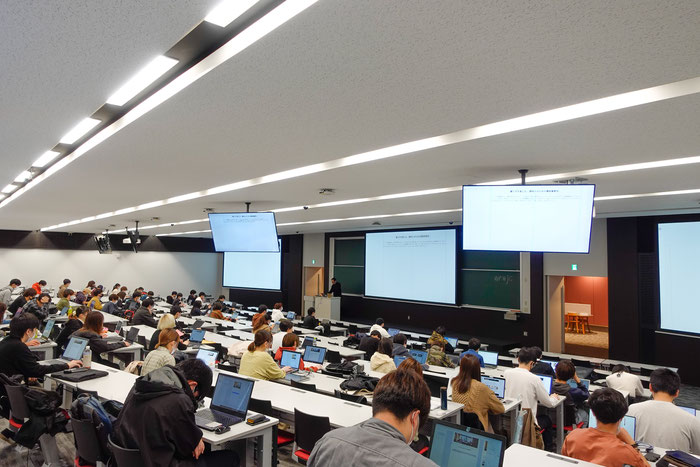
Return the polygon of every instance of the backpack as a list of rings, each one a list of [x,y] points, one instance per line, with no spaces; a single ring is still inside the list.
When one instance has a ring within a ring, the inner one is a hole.
[[[16,443],[28,448],[32,448],[38,441],[41,435],[47,433],[52,436],[59,432],[65,431],[70,418],[67,412],[60,408],[61,400],[61,396],[55,391],[51,391],[33,387],[24,387],[24,394],[29,412],[29,419],[22,424],[14,439]]]
[[[379,378],[372,377],[364,375],[355,375],[349,379],[344,381],[340,383],[340,388],[347,391],[366,391],[373,392],[379,380]]]
[[[342,363],[331,363],[326,366],[322,371],[323,374],[327,374],[333,376],[342,377],[346,377],[360,372],[360,368],[358,364],[350,361],[346,361]]]
[[[116,412],[115,408],[121,410],[122,405],[113,401],[106,401],[104,406],[98,398],[90,394],[82,393],[76,398],[71,407],[71,416],[77,420],[90,421],[94,425],[99,441],[101,452],[104,454],[109,452],[108,443],[108,437],[112,433],[114,424],[117,418],[114,414]],[[110,412],[105,407],[105,405],[110,405]]]

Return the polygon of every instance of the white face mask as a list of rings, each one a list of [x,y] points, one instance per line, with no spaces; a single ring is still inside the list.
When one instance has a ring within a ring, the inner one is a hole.
[[[417,430],[417,426],[414,426],[414,423],[416,416],[415,414],[411,419],[411,429],[412,427],[411,435],[407,444],[411,444],[415,438]],[[413,413],[417,414],[419,413],[415,412]]]

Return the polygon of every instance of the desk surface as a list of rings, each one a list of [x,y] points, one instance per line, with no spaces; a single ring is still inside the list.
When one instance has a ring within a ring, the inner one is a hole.
[[[563,456],[559,454],[550,453],[546,451],[537,449],[519,444],[514,444],[509,447],[505,451],[503,467],[519,467],[526,466],[549,467],[570,467],[574,466],[585,467],[595,467],[598,465]]]

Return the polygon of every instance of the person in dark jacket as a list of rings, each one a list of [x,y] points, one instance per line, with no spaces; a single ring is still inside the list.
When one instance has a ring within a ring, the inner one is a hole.
[[[177,297],[177,291],[173,291],[170,293],[172,294],[167,297],[166,298],[166,302],[171,305],[173,304]]]
[[[135,313],[131,325],[147,325],[156,328],[158,323],[152,314],[152,310],[154,306],[154,301],[149,298],[142,301],[141,306]]]
[[[574,364],[569,360],[560,360],[556,367],[556,379],[553,384],[552,389],[553,393],[557,394],[565,398],[564,407],[564,426],[573,426],[579,421],[583,421],[587,418],[587,414],[583,407],[584,403],[589,399],[589,391],[577,376]],[[576,384],[576,388],[572,388],[568,382],[572,378]]]
[[[393,351],[392,356],[401,356],[410,357],[410,354],[406,346],[407,342],[406,336],[400,333],[397,334],[392,337],[393,343]]]
[[[70,368],[80,367],[82,364],[80,360],[74,360],[69,362],[46,365],[39,364],[36,355],[32,353],[27,344],[31,340],[39,326],[39,321],[33,314],[27,313],[12,319],[10,323],[10,335],[0,342],[0,372],[8,376],[22,375],[26,378],[43,376],[50,373]]]
[[[186,298],[186,303],[189,305],[193,305],[194,303],[197,299],[197,294],[196,290],[191,290],[187,299]]]
[[[22,309],[26,303],[34,298],[37,294],[36,289],[28,288],[18,297],[9,305],[8,310],[13,318],[18,310]]]
[[[373,354],[377,351],[381,337],[380,331],[374,330],[369,335],[362,338],[358,346],[358,350],[365,352],[366,359],[369,360]]]
[[[126,306],[128,311],[136,311],[140,308],[141,304],[141,292],[139,291],[134,291],[132,295],[132,298],[126,302]]]
[[[70,337],[81,337],[89,340],[89,346],[92,352],[92,359],[98,361],[102,360],[100,354],[125,347],[130,345],[127,341],[115,342],[109,342],[103,338],[101,334],[103,329],[103,316],[101,311],[90,311],[87,316],[81,329],[73,333]]]
[[[543,362],[540,360],[542,356],[542,349],[538,347],[531,348],[536,352],[537,361],[531,370],[532,373],[546,375],[551,376],[554,380],[556,376],[554,371],[549,363]]]
[[[302,327],[308,329],[314,329],[318,326],[320,322],[315,316],[315,307],[310,307],[307,311],[307,316],[303,319]]]
[[[216,451],[205,453],[202,432],[195,423],[194,414],[197,408],[197,401],[205,397],[211,387],[212,377],[211,369],[200,359],[188,359],[175,366],[164,366],[137,379],[126,400],[118,418],[114,425],[113,435],[115,443],[128,449],[139,449],[144,464],[149,467],[174,466],[238,466],[239,461],[235,453],[228,451]]]
[[[105,313],[108,313],[113,315],[118,314],[119,310],[117,303],[118,301],[118,296],[115,294],[110,294],[108,302],[104,304],[101,311]]]
[[[88,312],[87,308],[83,306],[78,306],[74,311],[72,316],[64,325],[55,341],[59,349],[63,349],[68,342],[71,335],[82,328]]]
[[[42,322],[47,318],[50,312],[49,308],[51,300],[50,294],[46,293],[40,293],[36,298],[29,301],[22,307],[22,314],[26,313],[30,313],[36,316],[39,321]]]

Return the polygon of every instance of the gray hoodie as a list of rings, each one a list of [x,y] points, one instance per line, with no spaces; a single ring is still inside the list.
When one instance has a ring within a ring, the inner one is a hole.
[[[11,304],[12,300],[11,296],[12,294],[13,289],[9,285],[0,289],[0,303],[4,303],[8,306]]]

